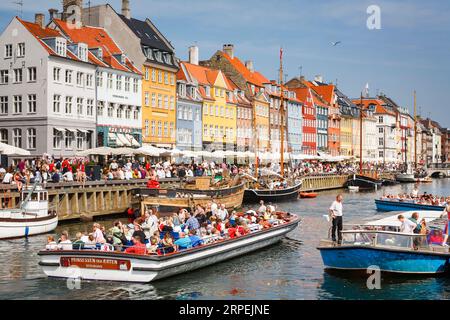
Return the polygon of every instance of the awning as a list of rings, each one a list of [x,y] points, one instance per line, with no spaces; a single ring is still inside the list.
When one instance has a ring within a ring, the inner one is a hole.
[[[130,141],[132,146],[135,147],[139,147],[137,148],[141,147],[140,143],[135,139],[133,135],[127,134],[126,137],[128,141]]]
[[[75,134],[77,133],[77,130],[76,129],[66,128],[66,130]]]
[[[82,133],[87,134],[89,133],[89,131],[80,129],[77,129],[78,131]]]
[[[130,140],[128,139],[127,138],[124,134],[119,134],[121,133],[117,134],[118,140],[120,140],[124,146],[130,146],[132,145]]]
[[[55,126],[54,130],[56,130],[60,132],[64,132],[67,130],[63,128],[56,128]]]

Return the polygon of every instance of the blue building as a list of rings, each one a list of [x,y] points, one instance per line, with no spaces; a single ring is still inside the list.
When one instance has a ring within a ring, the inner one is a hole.
[[[302,103],[297,98],[295,92],[289,92],[288,107],[287,111],[288,121],[288,132],[289,150],[294,154],[302,154],[303,129],[303,124]]]
[[[184,63],[181,63],[179,72],[177,74],[177,101],[176,110],[177,114],[176,127],[176,145],[178,149],[183,150],[202,151],[202,127],[202,110],[203,100],[199,91],[198,85],[194,79],[190,75],[185,68]]]
[[[317,145],[318,151],[327,152],[328,150],[328,115],[329,111],[328,106],[317,99],[315,99],[315,103],[317,114]]]

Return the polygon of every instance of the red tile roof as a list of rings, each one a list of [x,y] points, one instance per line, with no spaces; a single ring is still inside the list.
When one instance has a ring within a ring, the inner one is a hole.
[[[233,66],[245,79],[248,82],[256,86],[263,87],[264,83],[268,83],[270,81],[260,73],[258,72],[252,72],[236,57],[232,58],[227,54],[223,52],[222,53],[223,55]]]
[[[394,116],[396,116],[395,112],[391,111],[386,108],[385,104],[382,100],[378,99],[370,99],[364,98],[363,101],[363,105],[365,109],[368,109],[370,105],[375,105],[375,109],[374,113],[379,114],[388,114]],[[360,99],[356,99],[352,101],[352,102],[358,105],[362,104]]]

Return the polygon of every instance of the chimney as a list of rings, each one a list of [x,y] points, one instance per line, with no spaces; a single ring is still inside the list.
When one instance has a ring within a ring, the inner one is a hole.
[[[45,15],[41,13],[37,13],[36,15],[35,13],[35,23],[41,27],[43,30],[45,27]]]
[[[232,44],[225,44],[223,47],[223,49],[224,53],[225,53],[231,57],[231,59],[234,59],[234,45]]]
[[[198,65],[199,63],[199,47],[197,46],[193,46],[189,47],[189,63],[194,65]]]
[[[254,71],[254,65],[252,60],[248,60],[250,61],[246,61],[245,64],[246,68],[251,72],[253,73]]]
[[[63,8],[62,19],[70,24],[74,24],[76,28],[81,28],[82,26],[81,17],[83,5],[83,0],[63,0]]]
[[[321,75],[317,75],[316,77],[315,75],[314,81],[318,82],[323,83],[323,77]]]
[[[131,19],[131,13],[130,4],[130,0],[122,0],[122,15],[129,20]]]
[[[48,10],[49,14],[49,17],[50,21],[51,21],[56,18],[57,18],[58,14],[58,10],[56,9],[51,8],[51,9]]]

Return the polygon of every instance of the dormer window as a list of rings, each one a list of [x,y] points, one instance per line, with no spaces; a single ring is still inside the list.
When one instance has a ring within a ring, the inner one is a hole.
[[[77,55],[79,59],[85,62],[89,61],[88,60],[88,48],[87,44],[83,43],[79,43],[78,46],[78,50]]]
[[[67,43],[66,39],[62,38],[56,38],[56,45],[55,43],[56,52],[58,55],[63,56],[65,57],[67,53]]]
[[[158,62],[162,62],[162,52],[159,51],[155,51],[154,53],[155,57]]]
[[[179,92],[181,97],[185,97],[186,95],[186,85],[183,83],[182,82],[179,86]]]
[[[211,87],[210,86],[206,86],[205,88],[206,96],[209,97],[211,96]]]
[[[171,55],[169,53],[165,53],[167,54],[164,54],[164,62],[167,64],[171,65],[172,63],[171,59]]]

